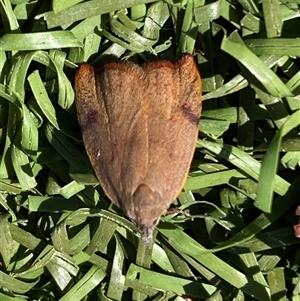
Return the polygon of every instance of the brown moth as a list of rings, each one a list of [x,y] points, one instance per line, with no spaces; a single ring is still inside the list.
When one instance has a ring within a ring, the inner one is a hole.
[[[140,65],[128,61],[108,63],[98,69],[87,64],[81,65],[75,79],[76,104],[78,119],[81,129],[85,147],[97,177],[110,200],[124,211],[129,218],[135,221],[142,233],[144,241],[152,241],[152,232],[159,220],[179,194],[187,177],[193,155],[198,132],[198,123],[201,112],[201,79],[193,56],[185,55],[176,63],[160,60]]]

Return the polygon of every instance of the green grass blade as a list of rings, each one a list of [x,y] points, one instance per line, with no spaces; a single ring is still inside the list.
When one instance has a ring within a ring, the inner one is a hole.
[[[77,47],[81,47],[81,42],[77,41],[72,33],[68,31],[54,31],[52,32],[33,33],[19,34],[7,34],[3,35],[0,39],[0,50],[9,51],[27,50],[28,51],[32,50],[53,49],[60,48]]]
[[[290,96],[292,95],[288,88],[284,84],[274,72],[262,64],[260,59],[246,47],[242,40],[239,36],[237,32],[233,32],[228,38],[223,40],[222,45],[222,49],[238,60],[242,64],[250,71],[252,75],[256,77],[270,94],[274,96],[281,97]]]
[[[270,213],[272,212],[272,204],[274,187],[275,177],[277,172],[279,157],[280,147],[282,139],[289,132],[300,124],[300,112],[299,110],[292,114],[286,122],[275,135],[275,136],[271,142],[262,162],[258,183],[257,193],[257,197],[254,203],[256,207],[265,212]]]

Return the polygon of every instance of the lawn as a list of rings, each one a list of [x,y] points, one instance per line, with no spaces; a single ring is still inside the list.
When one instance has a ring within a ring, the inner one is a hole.
[[[114,0],[51,0],[0,0],[0,297],[1,301],[153,300],[262,301],[300,301],[300,256],[299,239],[300,211],[298,207],[300,199],[300,0],[219,0],[215,1],[191,0]],[[140,64],[158,59],[175,61],[185,54],[193,54],[200,72],[202,83],[202,112],[199,124],[199,135],[188,177],[170,213],[162,217],[154,232],[154,245],[145,245],[135,224],[129,220],[119,208],[112,204],[97,180],[83,143],[75,106],[74,78],[79,65],[85,61],[97,67],[112,60],[130,60]]]

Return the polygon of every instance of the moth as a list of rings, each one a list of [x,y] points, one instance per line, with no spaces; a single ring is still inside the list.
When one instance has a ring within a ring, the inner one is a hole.
[[[184,54],[176,63],[165,60],[159,60],[141,65],[127,61],[106,63],[101,67],[94,67],[88,64],[81,64],[75,78],[75,88],[77,116],[81,129],[84,145],[96,175],[104,191],[111,201],[123,210],[128,217],[136,223],[142,234],[144,241],[151,241],[153,229],[158,223],[161,217],[180,193],[187,177],[193,155],[198,134],[198,124],[202,109],[201,96],[201,80],[198,69],[193,56]]]

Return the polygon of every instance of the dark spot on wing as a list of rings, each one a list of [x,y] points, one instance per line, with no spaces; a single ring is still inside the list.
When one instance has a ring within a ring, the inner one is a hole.
[[[87,130],[95,125],[96,122],[97,124],[97,115],[98,115],[96,110],[88,110],[85,114],[82,114],[80,115],[81,119],[80,124],[83,131]]]
[[[185,116],[192,124],[197,125],[198,125],[199,121],[199,116],[195,114],[191,108],[186,104],[183,104],[181,107],[182,111]]]

